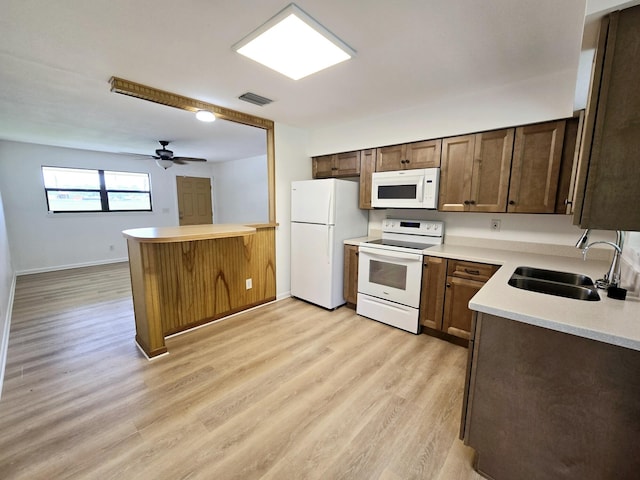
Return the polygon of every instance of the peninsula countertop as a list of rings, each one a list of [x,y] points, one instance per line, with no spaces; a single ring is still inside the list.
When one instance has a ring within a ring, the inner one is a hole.
[[[122,233],[128,239],[144,243],[166,243],[234,237],[252,235],[256,233],[256,227],[236,224],[207,224],[205,225],[196,225],[165,227],[154,227],[140,228],[124,230]]]
[[[470,301],[469,305],[470,309],[538,326],[640,351],[640,298],[629,296],[624,301],[608,298],[605,290],[598,290],[601,301],[583,301],[523,290],[508,285],[508,281],[517,267],[525,266],[585,274],[594,280],[602,277],[609,268],[609,262],[591,259],[585,262],[580,258],[468,246],[443,244],[423,250],[424,255],[500,265],[499,269]],[[346,241],[345,243],[356,245],[371,238],[365,237]]]

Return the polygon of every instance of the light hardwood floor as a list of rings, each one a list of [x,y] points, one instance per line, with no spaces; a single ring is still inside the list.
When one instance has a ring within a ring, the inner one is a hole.
[[[18,277],[4,386],[0,407],[0,479],[6,479],[291,479],[480,479],[472,469],[473,451],[457,440],[467,349],[424,335],[416,336],[360,317],[345,306],[332,312],[289,298],[167,340],[169,354],[148,362],[134,346],[134,323],[127,263]]]

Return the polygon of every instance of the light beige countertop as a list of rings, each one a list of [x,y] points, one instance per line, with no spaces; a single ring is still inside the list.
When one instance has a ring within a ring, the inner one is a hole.
[[[124,230],[122,233],[126,238],[145,243],[166,243],[223,238],[251,235],[256,233],[256,228],[244,225],[230,224],[209,224],[207,225],[197,225],[166,227],[153,227]]]
[[[608,271],[610,262],[599,260],[584,261],[579,256],[573,257],[468,246],[443,244],[423,250],[425,255],[493,264],[502,266],[469,302],[470,309],[530,324],[640,351],[640,298],[628,296],[624,301],[607,298],[606,291],[598,290],[601,301],[577,300],[518,289],[507,284],[516,267],[524,266],[563,271],[587,275],[595,281]],[[376,237],[362,237],[344,242],[354,245]]]

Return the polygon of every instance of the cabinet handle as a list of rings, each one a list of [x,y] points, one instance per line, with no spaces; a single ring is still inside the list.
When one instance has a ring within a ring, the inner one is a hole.
[[[448,282],[446,285],[447,288],[450,288],[451,286],[450,282],[449,284]]]
[[[469,205],[470,203],[470,201],[469,200],[465,200],[463,203],[465,204],[463,205]]]
[[[572,205],[573,203],[574,202],[567,199],[566,198],[564,202],[565,206]]]
[[[359,256],[359,251],[356,251],[355,254],[357,256]]]
[[[471,200],[469,203],[472,205],[475,205],[476,204],[475,200]]]
[[[516,203],[514,200],[510,200],[509,203],[509,205],[515,205]]]
[[[480,275],[480,271],[478,270],[473,270],[466,268],[464,270],[467,274],[474,275]]]
[[[428,268],[428,264],[426,262],[424,265],[423,263],[423,268]]]

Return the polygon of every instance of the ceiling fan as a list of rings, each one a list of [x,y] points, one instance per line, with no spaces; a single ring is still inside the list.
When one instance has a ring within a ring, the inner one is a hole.
[[[162,148],[155,150],[156,155],[151,156],[156,160],[156,162],[159,166],[165,169],[170,168],[174,164],[184,165],[188,162],[206,162],[205,158],[184,157],[174,156],[172,151],[166,148],[171,141],[161,140],[159,142]]]

